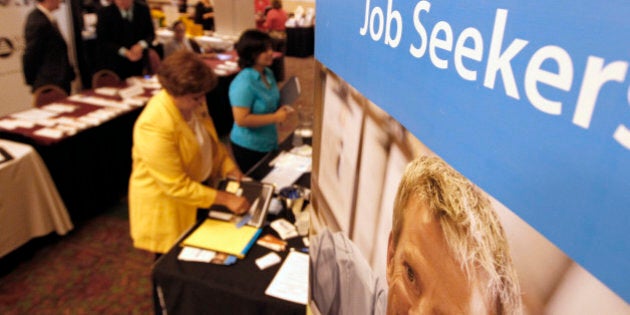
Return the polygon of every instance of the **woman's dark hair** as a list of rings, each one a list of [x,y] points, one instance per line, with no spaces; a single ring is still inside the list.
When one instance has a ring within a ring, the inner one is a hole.
[[[256,29],[250,29],[243,32],[235,46],[237,52],[239,57],[238,64],[241,68],[252,67],[255,63],[258,56],[272,47],[272,38],[266,33]]]
[[[176,27],[181,24],[184,24],[182,20],[176,20],[176,21],[172,23],[171,30],[175,30]],[[186,27],[186,25],[183,26]]]
[[[281,9],[282,7],[282,2],[279,0],[272,0],[271,3],[271,7],[274,9]]]
[[[192,94],[209,92],[217,85],[218,79],[210,67],[206,65],[202,59],[196,54],[192,52],[184,50],[179,50],[165,59],[161,64],[157,74],[158,80],[164,89],[172,96],[183,96],[188,94]]]

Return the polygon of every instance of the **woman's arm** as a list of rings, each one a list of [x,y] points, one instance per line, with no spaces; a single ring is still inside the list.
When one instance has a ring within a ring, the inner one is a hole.
[[[293,109],[289,106],[283,104],[276,112],[268,114],[252,114],[250,108],[244,107],[233,106],[232,109],[235,122],[238,126],[245,127],[259,127],[263,126],[282,122],[286,120],[287,116]]]

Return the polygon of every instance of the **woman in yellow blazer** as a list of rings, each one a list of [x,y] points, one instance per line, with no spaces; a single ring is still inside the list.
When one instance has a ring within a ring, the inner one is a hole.
[[[158,79],[164,89],[153,96],[134,125],[132,154],[133,166],[129,184],[129,206],[131,235],[135,247],[159,254],[167,252],[171,248],[182,233],[195,223],[197,208],[207,208],[214,204],[223,205],[235,213],[240,214],[248,210],[249,206],[246,199],[226,192],[216,190],[202,184],[207,178],[228,177],[241,178],[243,175],[229,155],[224,145],[218,141],[216,131],[205,105],[205,94],[217,85],[217,78],[198,56],[191,52],[181,51],[164,60],[158,72]]]

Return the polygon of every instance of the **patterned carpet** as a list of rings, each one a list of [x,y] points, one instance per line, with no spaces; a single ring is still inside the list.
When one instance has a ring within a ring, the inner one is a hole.
[[[0,314],[149,314],[153,313],[150,273],[154,258],[153,254],[134,249],[130,240],[126,201],[122,202],[103,213],[85,222],[75,222],[75,230],[63,237],[52,235],[34,240],[19,250],[0,260]],[[285,73],[287,78],[293,75],[299,76],[302,87],[302,94],[298,101],[303,106],[313,106],[313,96],[314,58],[298,58],[286,57],[285,62]],[[285,137],[297,124],[296,114],[281,128],[280,137]]]
[[[45,246],[36,250],[32,257],[21,263],[7,275],[0,279],[0,314],[148,314],[152,312],[150,272],[153,261],[153,254],[133,249],[129,235],[128,220],[119,214],[127,211],[125,205],[121,204],[116,208],[81,225],[67,236],[59,237],[52,235],[44,238]]]

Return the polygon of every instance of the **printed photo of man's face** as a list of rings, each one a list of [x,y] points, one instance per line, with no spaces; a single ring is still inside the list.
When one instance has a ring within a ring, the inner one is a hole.
[[[435,217],[428,211],[426,205],[414,198],[410,198],[404,210],[405,218],[397,245],[393,245],[391,236],[388,252],[387,281],[389,286],[388,305],[388,314],[489,314],[484,303],[479,285],[466,281],[466,275],[455,258],[450,252],[439,223]]]

